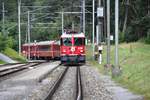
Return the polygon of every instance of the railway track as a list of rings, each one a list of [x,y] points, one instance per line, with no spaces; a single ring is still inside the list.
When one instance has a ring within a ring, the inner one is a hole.
[[[60,74],[58,78],[50,89],[50,90],[47,97],[46,96],[45,100],[51,100],[53,95],[58,88],[62,81],[66,73],[67,73],[68,67],[66,67],[64,71]]]
[[[24,63],[7,63],[9,64],[4,64],[0,65],[0,67],[8,66],[15,65],[19,64],[17,65],[22,64],[26,64]]]
[[[60,85],[64,79],[65,76],[69,68],[70,67],[66,67],[64,71],[59,75],[57,79],[54,83],[50,88],[49,92],[46,98],[44,99],[47,100],[52,100],[52,98],[55,93],[58,89]],[[82,88],[81,80],[80,67],[77,67],[76,74],[76,84],[75,82],[76,86],[76,93],[74,94],[76,94],[74,98],[76,100],[82,100],[83,99]]]
[[[42,62],[40,63],[44,62],[43,63],[47,61],[32,61],[34,62],[30,62],[20,63],[13,63],[1,64],[0,67],[2,67],[14,65],[25,64],[34,63],[38,63]]]
[[[75,100],[83,100],[82,87],[81,76],[80,67],[77,67],[76,81],[77,87],[76,85],[77,91],[76,92],[76,96]]]
[[[0,69],[0,78],[1,78],[12,75],[13,74],[24,70],[32,67],[36,67],[38,65],[42,64],[42,62],[37,62],[39,63],[27,63],[23,64],[19,63],[16,64],[21,64],[15,67],[11,67],[11,66],[7,68],[6,69],[4,66],[7,66],[9,65],[5,65],[3,66],[5,68],[2,69]],[[12,65],[14,65],[13,63]],[[2,66],[1,66],[1,67],[2,67]]]

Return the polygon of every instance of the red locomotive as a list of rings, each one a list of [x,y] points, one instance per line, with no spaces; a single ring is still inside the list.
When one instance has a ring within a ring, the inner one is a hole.
[[[58,41],[45,41],[41,42],[37,42],[28,44],[28,43],[22,45],[22,52],[23,56],[24,56],[31,59],[51,59],[60,58],[60,43],[59,45]]]
[[[61,37],[60,41],[61,45],[61,63],[66,64],[70,64],[74,63],[77,64],[81,64],[79,63],[84,64],[85,62],[85,57],[86,59],[85,52],[85,37],[84,33],[70,32],[66,32],[62,34]]]

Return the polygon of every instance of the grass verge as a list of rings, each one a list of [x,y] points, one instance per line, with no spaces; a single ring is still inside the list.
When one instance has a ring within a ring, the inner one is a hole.
[[[150,100],[150,65],[150,45],[145,44],[141,43],[132,43],[128,44],[124,43],[119,45],[119,61],[122,71],[122,75],[118,77],[114,78],[114,80],[118,82],[122,85],[126,87],[130,90],[136,93],[140,94],[144,96],[146,100]],[[102,65],[100,65],[95,61],[93,61],[89,58],[92,58],[91,53],[91,46],[87,46],[87,60],[89,60],[91,64],[95,65],[100,71],[100,72],[104,73],[104,69],[103,67],[105,63],[106,65],[106,47],[104,47],[103,54],[103,61]],[[111,49],[111,64],[114,64],[114,46],[112,46]]]
[[[5,62],[1,60],[0,59],[0,64],[5,64]]]
[[[10,48],[6,48],[5,51],[1,52],[8,56],[14,60],[18,61],[19,62],[26,62],[26,59],[24,57],[20,56],[19,55],[16,51]]]

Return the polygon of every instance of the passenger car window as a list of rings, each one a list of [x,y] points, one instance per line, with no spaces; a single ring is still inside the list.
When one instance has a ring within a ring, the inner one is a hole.
[[[50,46],[44,45],[46,46],[41,46],[39,47],[39,51],[49,51],[50,50]]]

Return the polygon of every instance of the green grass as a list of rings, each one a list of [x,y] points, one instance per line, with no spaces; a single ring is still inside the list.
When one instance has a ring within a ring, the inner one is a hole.
[[[125,44],[120,44],[119,49],[119,60],[122,71],[122,75],[118,77],[114,78],[114,80],[118,82],[124,86],[128,88],[132,91],[136,93],[141,94],[145,97],[146,100],[150,100],[150,45],[148,45],[141,43],[133,43],[127,44],[123,43]],[[105,63],[106,65],[106,47],[104,47],[103,57],[103,61],[102,65],[97,64],[97,62],[90,60],[89,60],[90,56],[90,54],[87,55],[88,60],[93,64],[99,68],[100,72],[104,73],[104,69],[103,67]],[[111,49],[111,64],[114,64],[114,46],[112,46]],[[87,50],[90,50],[91,48],[92,47],[87,47]],[[90,53],[90,51],[87,52]]]
[[[98,64],[98,62],[94,60],[93,53],[93,46],[89,45],[87,45],[86,48],[86,59],[88,62],[89,63],[92,65],[94,66],[92,67],[97,67],[101,70],[98,71],[103,72],[103,67],[102,66]]]
[[[16,51],[10,48],[6,48],[5,51],[1,52],[8,56],[14,60],[18,61],[19,62],[26,62],[26,59],[24,57],[20,56],[19,55]]]
[[[0,59],[0,64],[5,64],[5,62],[1,60]]]

